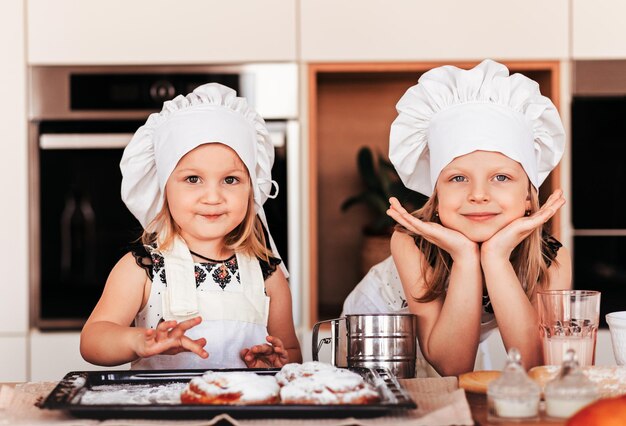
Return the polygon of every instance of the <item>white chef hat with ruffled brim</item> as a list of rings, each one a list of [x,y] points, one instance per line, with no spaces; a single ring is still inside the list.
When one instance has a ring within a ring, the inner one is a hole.
[[[399,115],[391,125],[389,156],[403,182],[408,188],[428,196],[432,195],[440,173],[444,167],[457,157],[479,150],[499,152],[521,164],[533,186],[538,188],[560,160],[564,152],[565,132],[557,110],[549,98],[541,95],[538,83],[521,74],[509,75],[509,70],[502,64],[489,60],[485,60],[474,68],[465,70],[452,66],[444,66],[432,69],[421,76],[416,85],[408,89],[396,106]]]
[[[271,170],[274,160],[274,148],[264,121],[258,113],[250,108],[245,98],[238,97],[233,89],[216,83],[210,83],[198,87],[186,96],[180,95],[164,104],[161,112],[151,114],[144,125],[138,129],[124,151],[120,165],[122,173],[122,198],[130,211],[145,228],[157,215],[164,203],[165,186],[169,177],[182,157],[195,148],[206,143],[221,143],[233,149],[241,159],[248,171],[254,193],[254,206],[257,214],[266,230],[273,253],[276,257],[280,257],[268,227],[263,205],[268,198],[275,198],[278,192],[278,184],[271,179]],[[166,262],[168,286],[174,290],[172,311],[182,317],[191,315],[198,309],[195,300],[195,278],[193,272],[193,261],[188,248],[181,238],[177,238],[172,247],[163,252]],[[285,266],[281,263],[282,271],[288,276]]]

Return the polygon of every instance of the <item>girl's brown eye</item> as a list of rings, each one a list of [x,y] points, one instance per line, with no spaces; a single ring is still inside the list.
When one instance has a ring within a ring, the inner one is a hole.
[[[194,184],[199,182],[199,177],[197,176],[189,176],[186,180],[190,183]]]
[[[233,176],[229,176],[224,179],[224,182],[229,185],[237,183],[239,181],[238,178],[237,178]]]

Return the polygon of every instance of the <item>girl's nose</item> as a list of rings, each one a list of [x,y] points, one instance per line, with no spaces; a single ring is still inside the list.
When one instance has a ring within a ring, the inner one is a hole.
[[[472,186],[468,197],[470,201],[476,203],[480,203],[489,201],[489,197],[488,190],[484,185],[477,184]]]
[[[221,202],[222,198],[221,192],[218,186],[207,185],[202,195],[202,201],[209,204],[217,204]]]

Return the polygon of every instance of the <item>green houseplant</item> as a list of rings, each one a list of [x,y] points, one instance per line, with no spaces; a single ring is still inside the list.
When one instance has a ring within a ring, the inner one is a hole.
[[[386,157],[380,153],[374,154],[370,147],[362,147],[357,154],[357,163],[358,171],[364,186],[363,190],[359,193],[349,197],[341,205],[341,210],[345,212],[355,205],[364,204],[368,207],[372,215],[371,221],[363,228],[364,240],[361,255],[361,271],[364,275],[370,267],[389,256],[389,238],[392,234],[395,221],[386,214],[389,204],[389,197],[396,197],[408,211],[412,211],[422,206],[428,198],[405,187],[395,169]]]

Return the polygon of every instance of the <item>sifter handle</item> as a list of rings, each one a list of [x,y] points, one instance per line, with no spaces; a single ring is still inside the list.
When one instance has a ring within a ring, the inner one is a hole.
[[[332,351],[333,349],[332,364],[334,365],[335,360],[334,353],[334,341],[335,343],[334,334],[335,334],[333,330],[332,337],[323,339],[318,341],[319,328],[321,324],[330,322],[333,328],[334,324],[339,319],[332,319],[330,320],[320,321],[314,324],[312,334],[312,361],[319,361],[319,352],[323,344],[330,344],[333,346]]]

